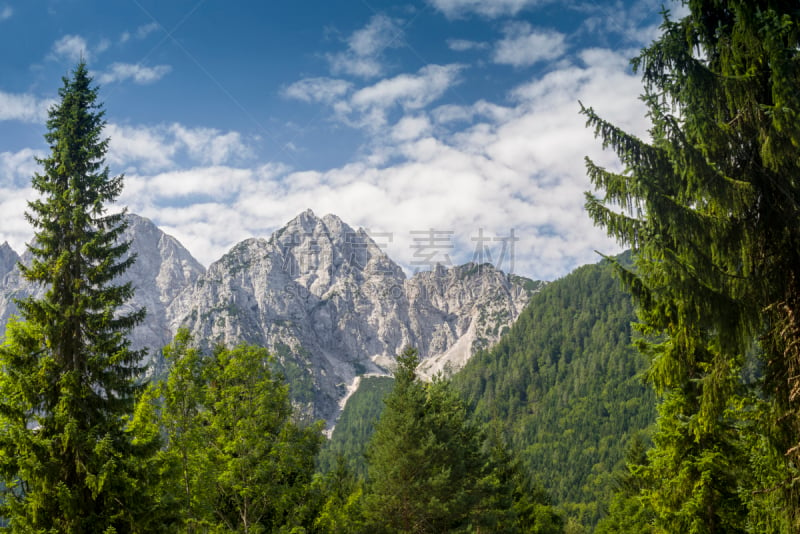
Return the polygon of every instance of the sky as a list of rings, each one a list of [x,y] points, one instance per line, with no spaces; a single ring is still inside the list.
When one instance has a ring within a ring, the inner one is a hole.
[[[0,238],[21,253],[34,232],[24,217],[27,201],[35,197],[29,181],[38,168],[34,158],[44,156],[47,111],[56,101],[61,81],[83,57],[99,89],[110,145],[106,160],[112,174],[125,175],[125,188],[117,204],[149,219],[178,240],[206,267],[247,237],[266,237],[308,208],[321,217],[332,212],[354,228],[362,227],[408,272],[470,261],[488,262],[505,271],[549,281],[621,249],[584,213],[584,193],[592,188],[585,171],[584,157],[615,170],[619,164],[584,125],[580,102],[627,130],[646,138],[648,129],[639,76],[631,71],[629,60],[658,35],[663,5],[680,17],[686,8],[666,0],[585,1],[581,0],[279,0],[265,1],[181,0],[0,0]]]

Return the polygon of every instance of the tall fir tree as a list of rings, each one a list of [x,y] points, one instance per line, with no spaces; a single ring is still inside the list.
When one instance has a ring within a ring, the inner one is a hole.
[[[736,532],[759,528],[765,517],[783,517],[770,531],[800,531],[800,216],[800,10],[795,2],[777,0],[689,0],[689,15],[675,22],[666,13],[662,35],[633,60],[634,69],[642,73],[652,129],[649,143],[634,137],[602,119],[591,109],[582,110],[605,146],[617,151],[624,172],[614,173],[588,162],[589,175],[603,196],[587,195],[587,208],[596,223],[638,254],[634,270],[619,269],[623,279],[638,300],[642,334],[650,340],[640,347],[653,358],[648,377],[663,399],[648,468],[656,485],[643,491],[653,508],[659,528],[672,532]],[[760,357],[755,381],[749,382],[741,378],[756,340]],[[755,442],[765,444],[756,455],[746,444]]]
[[[377,424],[367,452],[368,476],[364,505],[366,523],[370,532],[394,532],[415,533],[471,531],[489,531],[513,515],[510,509],[515,503],[506,480],[498,481],[499,473],[510,468],[496,458],[490,458],[481,448],[483,437],[479,427],[469,419],[465,404],[448,382],[438,379],[426,384],[415,375],[419,359],[416,349],[407,348],[397,358],[394,388],[384,401],[386,405]],[[509,490],[508,500],[493,494]],[[531,530],[531,532],[551,532],[551,530]],[[557,517],[554,526],[561,527]]]
[[[441,386],[423,384],[415,374],[419,359],[417,350],[409,347],[398,356],[394,388],[384,401],[386,405],[368,447],[368,482],[365,505],[367,523],[374,532],[443,532],[467,526],[470,510],[476,499],[474,489],[481,470],[480,443],[476,431],[467,422],[465,408],[458,398]]]
[[[148,522],[149,507],[139,475],[140,461],[153,453],[153,443],[134,442],[125,422],[132,412],[142,352],[131,350],[127,334],[144,318],[144,308],[128,313],[120,309],[134,295],[131,285],[114,282],[134,262],[134,256],[126,254],[130,244],[121,240],[125,225],[123,213],[108,214],[107,205],[117,199],[123,186],[123,176],[111,177],[104,161],[109,139],[103,137],[104,113],[84,62],[79,63],[59,91],[60,101],[50,109],[46,136],[51,155],[37,161],[44,169],[31,180],[40,198],[29,202],[27,218],[35,230],[35,239],[27,246],[33,258],[31,266],[20,266],[24,278],[47,289],[43,297],[18,301],[21,319],[9,324],[0,356],[0,470],[5,485],[1,512],[14,531],[79,533],[152,531],[156,527]]]

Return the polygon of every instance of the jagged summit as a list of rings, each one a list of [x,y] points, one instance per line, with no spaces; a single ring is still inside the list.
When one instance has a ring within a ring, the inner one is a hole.
[[[13,270],[19,260],[19,256],[6,241],[0,247],[0,280]]]
[[[126,214],[128,226],[123,235],[123,239],[132,241],[130,253],[136,254],[137,258],[133,265],[121,278],[121,282],[131,281],[135,288],[134,299],[127,305],[131,308],[145,307],[148,313],[145,322],[136,327],[132,334],[133,348],[149,348],[149,358],[156,358],[161,347],[170,342],[174,334],[167,326],[166,308],[171,301],[205,271],[202,265],[174,238],[164,233],[148,219],[134,214]],[[0,337],[10,315],[18,313],[14,300],[32,295],[41,295],[45,288],[33,285],[22,279],[15,260],[7,274],[0,278]],[[18,261],[29,265],[31,259],[30,252],[26,251]],[[0,273],[2,269],[3,250],[0,246]]]

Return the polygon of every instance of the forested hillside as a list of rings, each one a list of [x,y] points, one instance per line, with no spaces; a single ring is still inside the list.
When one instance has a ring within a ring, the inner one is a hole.
[[[615,487],[615,471],[622,468],[626,451],[634,435],[643,433],[655,418],[655,401],[652,392],[643,385],[640,375],[646,364],[645,358],[631,346],[631,323],[634,319],[630,298],[621,290],[607,261],[594,265],[587,265],[548,285],[534,297],[517,322],[492,350],[478,353],[453,380],[453,385],[468,401],[475,417],[502,430],[514,451],[539,486],[545,488],[573,522],[591,526],[604,514]],[[383,406],[382,400],[391,388],[391,378],[366,378],[346,405],[331,439],[324,448],[320,463],[324,470],[333,469],[339,456],[352,471],[363,476],[366,472],[364,451]]]
[[[453,380],[454,386],[466,396],[478,418],[494,422],[502,428],[512,446],[538,483],[546,489],[570,517],[586,525],[593,525],[604,511],[613,487],[613,471],[620,466],[632,437],[647,428],[655,418],[654,394],[643,385],[640,375],[646,364],[645,358],[631,346],[631,323],[634,319],[630,297],[623,293],[611,272],[611,265],[605,261],[595,265],[588,265],[547,286],[537,295],[512,328],[491,351],[478,353]]]
[[[330,439],[323,447],[320,453],[319,464],[321,469],[326,472],[336,468],[340,458],[352,473],[362,478],[366,476],[365,452],[367,443],[374,432],[375,425],[383,410],[384,404],[384,399],[392,389],[394,381],[393,377],[381,376],[362,378],[358,388],[348,400],[338,420]]]

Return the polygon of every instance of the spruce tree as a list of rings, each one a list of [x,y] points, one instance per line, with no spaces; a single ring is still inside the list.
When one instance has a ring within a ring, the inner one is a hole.
[[[430,384],[422,384],[415,371],[419,361],[417,349],[407,348],[397,359],[394,388],[385,400],[386,405],[368,447],[368,483],[365,498],[365,515],[370,532],[440,532],[453,531],[468,526],[471,511],[480,496],[478,485],[485,464],[480,449],[480,436],[476,427],[468,421],[465,405],[445,381],[437,380]]]
[[[138,478],[139,460],[152,453],[151,444],[135,444],[125,425],[136,395],[142,352],[131,350],[127,334],[144,318],[144,309],[126,312],[121,309],[133,295],[132,285],[114,282],[135,260],[128,252],[129,244],[121,239],[125,225],[123,213],[108,214],[107,207],[121,194],[123,176],[111,177],[104,161],[109,139],[103,138],[104,114],[85,64],[80,62],[59,91],[60,101],[50,109],[45,138],[51,154],[37,161],[44,169],[31,180],[40,197],[29,202],[27,218],[35,230],[35,239],[27,246],[33,258],[30,266],[20,266],[24,278],[46,289],[44,297],[19,300],[20,319],[8,325],[5,344],[0,349],[0,469],[5,486],[1,513],[15,531],[79,533],[149,531],[155,529],[143,519],[149,507]]]
[[[764,516],[784,518],[778,531],[795,532],[800,528],[800,256],[800,42],[800,12],[796,3],[771,0],[690,0],[688,16],[674,22],[666,12],[662,35],[633,60],[634,69],[642,73],[651,124],[650,141],[640,140],[604,120],[591,109],[583,109],[596,133],[620,158],[624,171],[615,173],[588,162],[589,175],[603,196],[587,195],[587,209],[594,221],[638,254],[634,269],[619,271],[639,303],[640,328],[646,340],[640,347],[653,358],[648,377],[662,397],[654,448],[649,455],[650,477],[657,485],[641,493],[650,500],[659,527],[674,532],[734,532],[757,528]],[[754,383],[741,379],[756,340],[760,356]],[[744,443],[768,442],[773,452],[756,456]],[[765,457],[775,461],[765,467]]]

